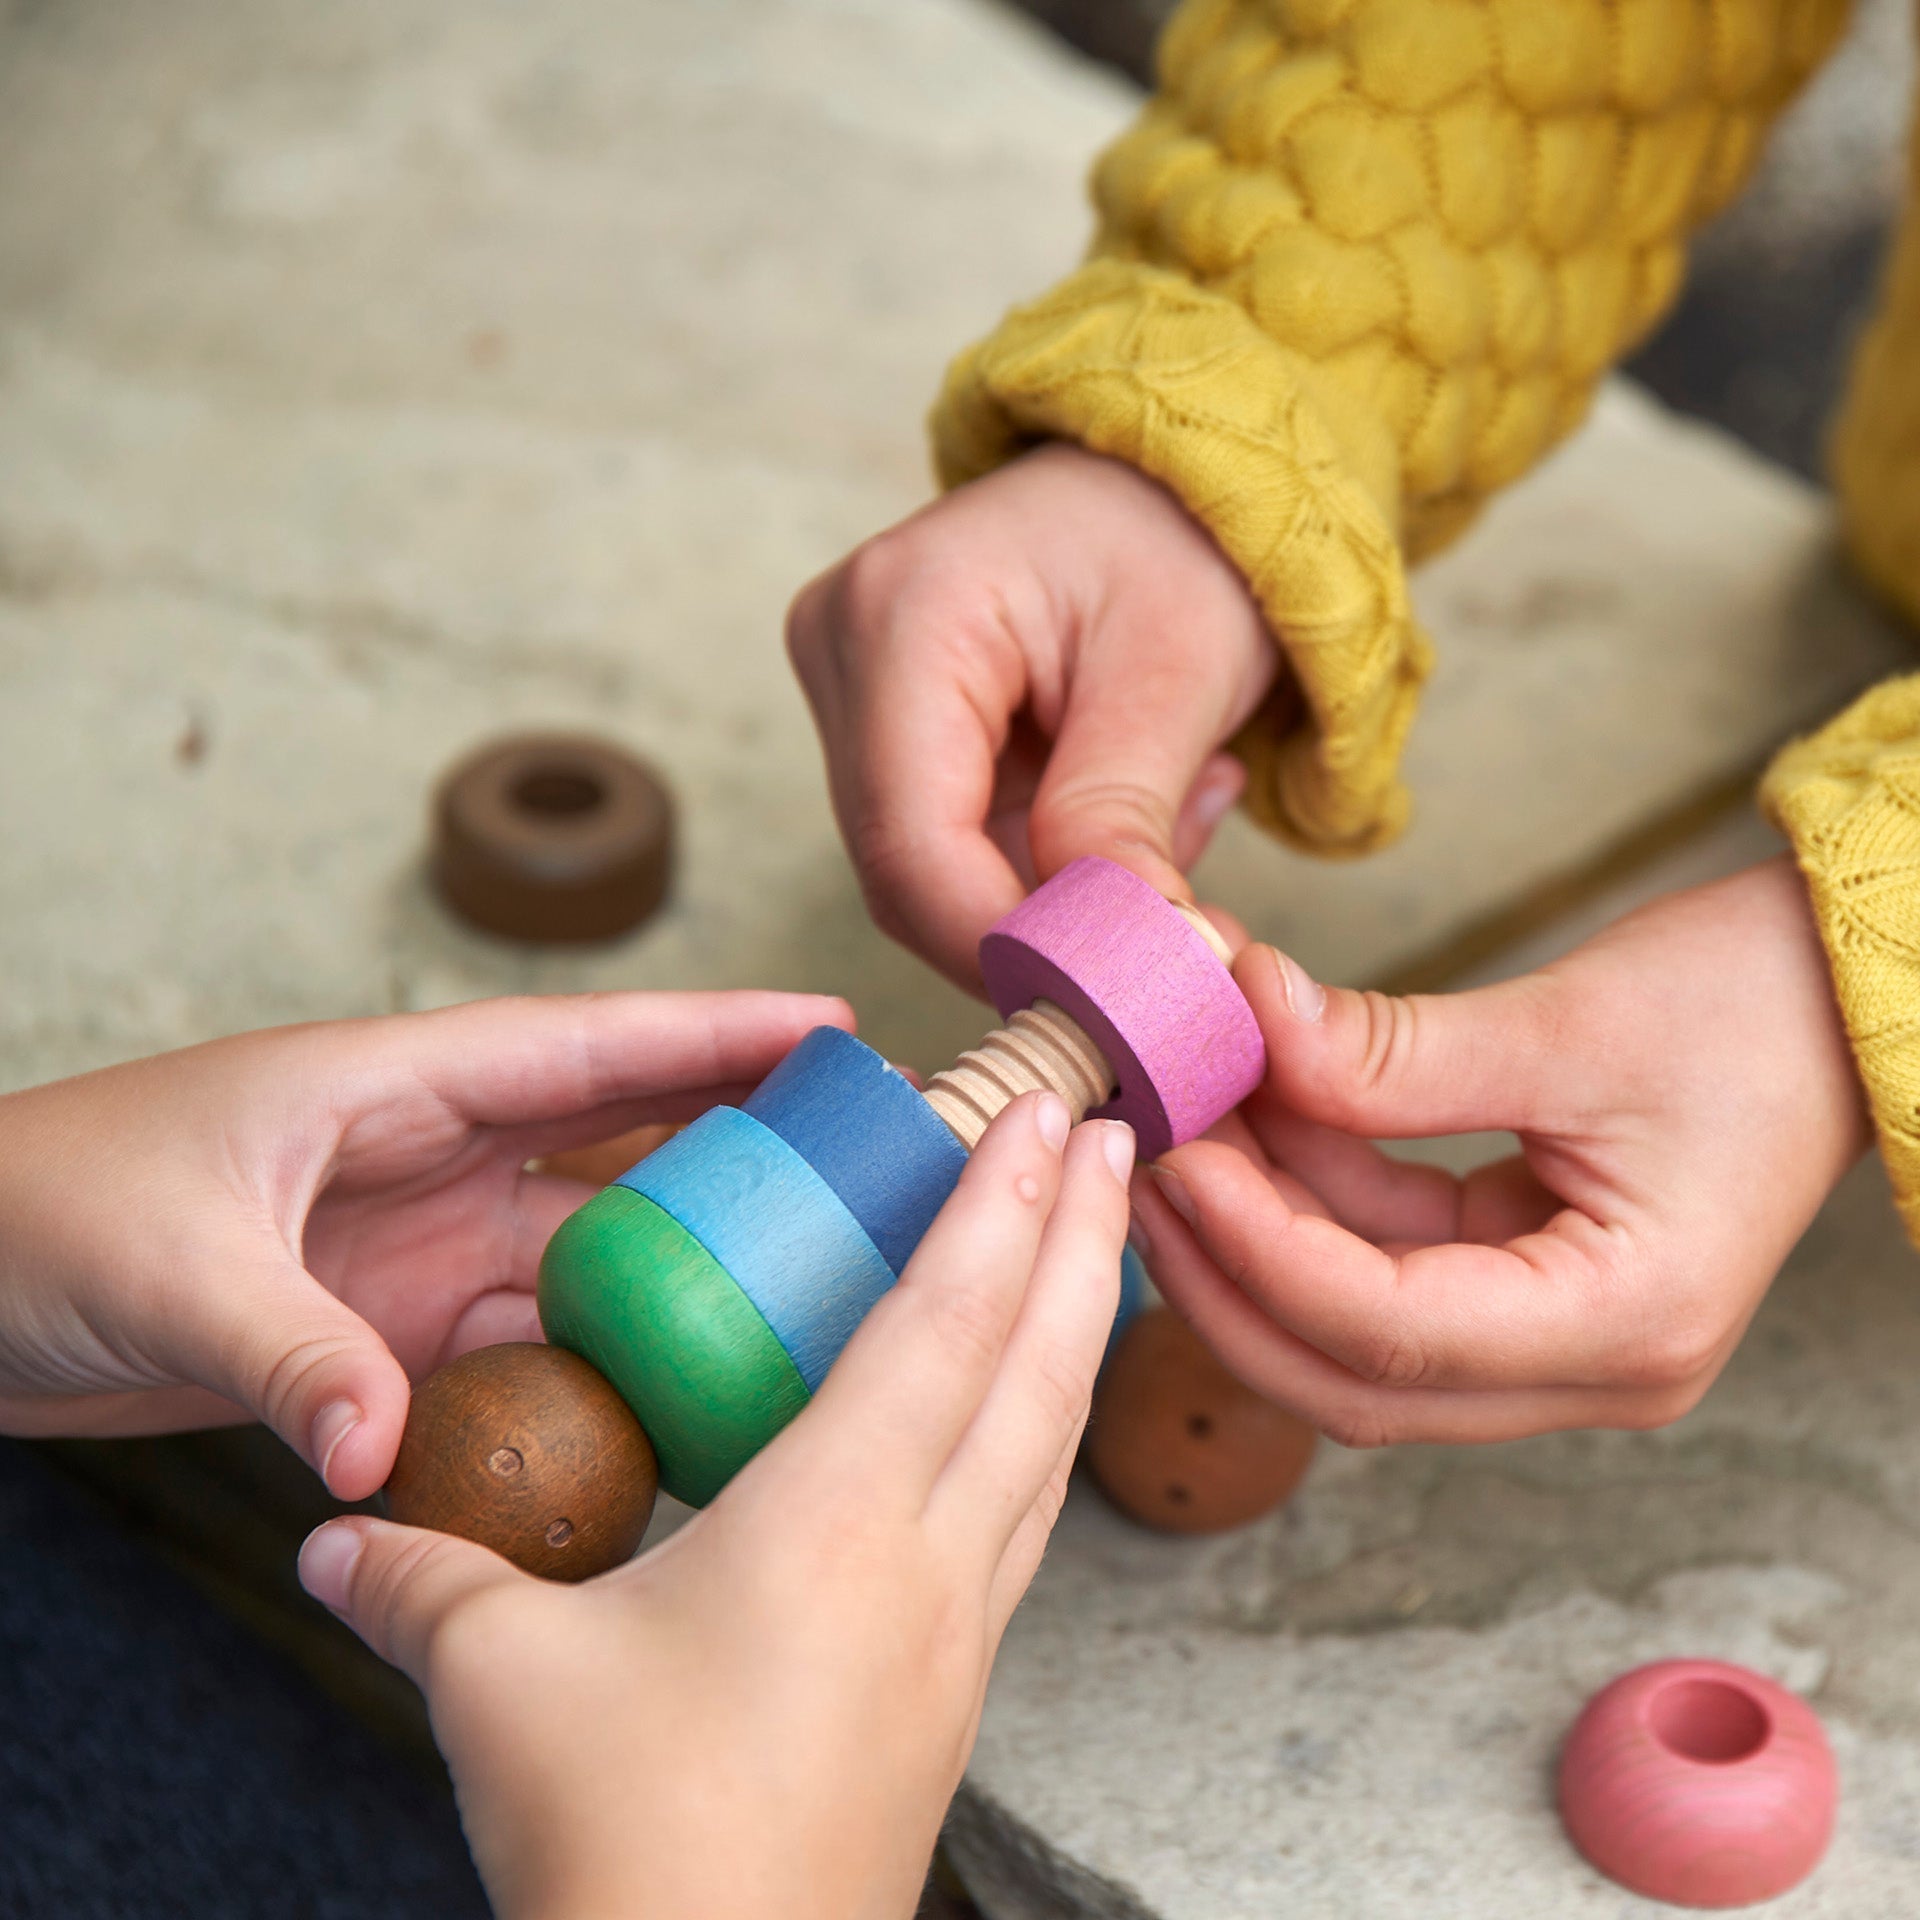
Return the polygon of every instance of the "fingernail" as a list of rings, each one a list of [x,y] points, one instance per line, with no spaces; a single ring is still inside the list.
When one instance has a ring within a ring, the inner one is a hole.
[[[1291,957],[1272,948],[1284,1000],[1290,1013],[1296,1018],[1308,1024],[1319,1022],[1325,1007],[1325,991]]]
[[[331,1461],[340,1444],[362,1419],[362,1412],[357,1404],[345,1399],[328,1403],[313,1420],[310,1437],[310,1451],[323,1480],[328,1480]]]
[[[1236,763],[1231,766],[1218,768],[1206,775],[1195,792],[1193,802],[1193,818],[1203,828],[1209,830],[1215,827],[1236,802],[1245,784],[1244,773]]]
[[[1197,1225],[1197,1213],[1191,1194],[1178,1174],[1167,1167],[1155,1163],[1148,1170],[1158,1191],[1189,1226]]]
[[[1136,1143],[1132,1128],[1123,1121],[1098,1122],[1101,1152],[1116,1180],[1124,1186],[1128,1183],[1135,1157]]]
[[[358,1527],[328,1522],[309,1535],[300,1552],[297,1569],[302,1586],[315,1599],[335,1612],[345,1611],[353,1573],[364,1547],[364,1532]]]
[[[1057,1152],[1064,1146],[1071,1124],[1070,1113],[1064,1101],[1057,1095],[1049,1092],[1042,1094],[1036,1105],[1036,1123],[1044,1141]]]

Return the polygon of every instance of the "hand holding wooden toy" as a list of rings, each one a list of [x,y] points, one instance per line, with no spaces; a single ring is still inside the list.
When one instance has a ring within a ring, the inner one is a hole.
[[[716,1107],[632,1168],[559,1228],[541,1261],[540,1311],[547,1338],[586,1357],[616,1386],[653,1443],[662,1487],[679,1499],[702,1506],[806,1404],[865,1315],[891,1288],[957,1183],[968,1153],[1001,1110],[1026,1091],[1058,1093],[1075,1121],[1092,1111],[1130,1123],[1147,1155],[1198,1135],[1260,1083],[1265,1055],[1256,1024],[1228,969],[1228,952],[1209,924],[1114,863],[1076,861],[1004,919],[982,942],[982,972],[1007,1024],[930,1082],[924,1094],[863,1043],[834,1027],[811,1033],[740,1108]],[[453,1473],[502,1446],[525,1453],[524,1411],[503,1361],[496,1404],[463,1394],[460,1420],[448,1421],[444,1383],[429,1380],[416,1397],[415,1425],[431,1427]],[[520,1485],[462,1478],[466,1509],[411,1452],[408,1477],[391,1491],[395,1514],[483,1537],[498,1533],[490,1511]],[[564,1423],[565,1405],[552,1402],[543,1417]]]
[[[1242,764],[1224,749],[1286,673],[1245,577],[1173,493],[1127,464],[1058,439],[939,499],[871,540],[800,593],[788,619],[788,646],[820,734],[837,820],[878,925],[961,984],[977,988],[979,939],[1036,884],[1080,857],[1109,857],[1173,894],[1246,784]]]
[[[807,1412],[660,1548],[583,1586],[537,1580],[468,1542],[357,1517],[332,1521],[309,1540],[300,1567],[307,1587],[421,1683],[459,1794],[462,1823],[501,1920],[567,1915],[697,1916],[702,1920],[903,1915],[911,1912],[943,1814],[967,1762],[994,1653],[1053,1527],[1115,1303],[1132,1144],[1124,1128],[1097,1123],[1072,1133],[1057,1097],[1020,1098],[991,1130],[901,1280],[868,1316]]]

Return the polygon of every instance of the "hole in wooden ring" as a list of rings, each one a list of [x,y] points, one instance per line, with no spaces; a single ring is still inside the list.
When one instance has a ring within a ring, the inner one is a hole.
[[[1744,1689],[1720,1679],[1688,1678],[1672,1682],[1654,1695],[1648,1710],[1655,1737],[1675,1755],[1706,1764],[1727,1764],[1747,1759],[1760,1749],[1772,1729],[1765,1707]]]
[[[607,802],[607,790],[599,779],[582,770],[554,766],[534,769],[517,780],[511,789],[511,802],[522,811],[546,818],[573,818],[596,810]]]

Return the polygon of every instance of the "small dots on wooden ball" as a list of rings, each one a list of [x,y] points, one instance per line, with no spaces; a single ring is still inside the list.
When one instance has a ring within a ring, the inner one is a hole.
[[[483,1544],[528,1571],[555,1580],[580,1581],[626,1561],[637,1550],[653,1509],[659,1474],[650,1440],[612,1385],[584,1359],[563,1349],[538,1343],[509,1343],[477,1349],[440,1370],[416,1388],[401,1446],[386,1490],[390,1515],[400,1523],[452,1533]]]
[[[1305,1423],[1255,1393],[1228,1371],[1188,1326],[1169,1309],[1155,1306],[1140,1313],[1122,1334],[1102,1375],[1086,1437],[1085,1457],[1096,1482],[1117,1508],[1142,1524],[1164,1531],[1201,1534],[1241,1527],[1280,1505],[1297,1487],[1312,1458],[1318,1436]]]
[[[432,873],[438,892],[457,914],[484,931],[527,942],[564,943],[611,939],[637,926],[661,905],[669,885],[673,860],[673,809],[670,794],[651,768],[615,744],[583,735],[543,734],[507,737],[479,748],[448,772],[434,795]]]

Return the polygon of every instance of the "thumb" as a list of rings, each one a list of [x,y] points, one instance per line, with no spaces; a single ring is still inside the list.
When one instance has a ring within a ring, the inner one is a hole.
[[[1496,1128],[1524,1131],[1548,1124],[1547,1102],[1555,1086],[1552,987],[1543,975],[1529,975],[1472,992],[1402,996],[1319,986],[1296,962],[1267,945],[1251,945],[1239,954],[1233,972],[1259,1023],[1267,1047],[1267,1087],[1290,1109],[1309,1120],[1370,1138],[1411,1138]]]
[[[306,1538],[299,1555],[299,1576],[304,1590],[344,1620],[371,1649],[425,1688],[429,1653],[436,1631],[456,1606],[490,1589],[511,1587],[530,1578],[494,1553],[467,1540],[356,1515],[326,1523]]]
[[[278,1248],[263,1261],[257,1244],[220,1260],[228,1275],[222,1284],[178,1288],[166,1321],[173,1371],[245,1407],[314,1467],[335,1497],[349,1502],[366,1498],[384,1483],[399,1445],[411,1393],[405,1372],[376,1331]]]
[[[1197,860],[1245,784],[1244,768],[1219,748],[1223,718],[1205,701],[1196,703],[1183,675],[1170,677],[1140,661],[1104,661],[1099,676],[1077,678],[1029,815],[1029,841],[1036,871],[1043,880],[1081,856],[1100,856],[1129,868],[1171,899],[1191,897],[1184,870]]]

